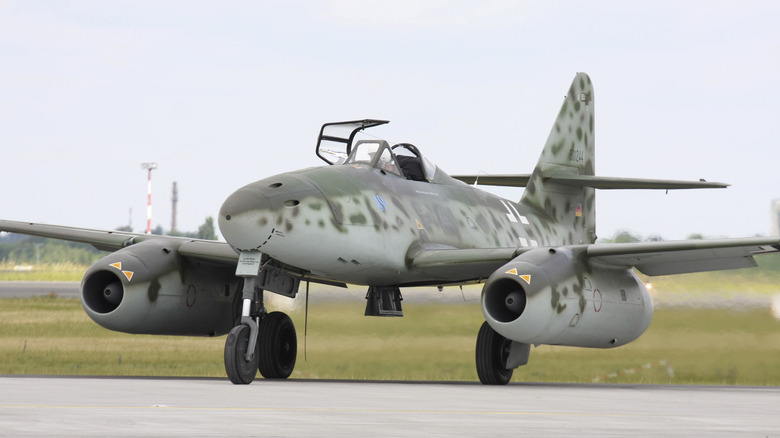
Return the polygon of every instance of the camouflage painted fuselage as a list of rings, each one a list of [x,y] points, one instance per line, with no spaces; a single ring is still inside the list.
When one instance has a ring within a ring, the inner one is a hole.
[[[548,224],[520,204],[506,200],[451,178],[439,169],[433,182],[413,181],[368,165],[339,165],[307,169],[279,175],[252,183],[238,190],[223,205],[219,220],[220,228],[227,241],[239,251],[257,250],[279,261],[319,276],[349,283],[369,285],[399,285],[437,282],[444,284],[487,278],[492,272],[460,274],[455,270],[445,277],[430,278],[424,271],[410,269],[409,259],[418,249],[527,248],[557,244],[547,236],[564,233],[548,233],[555,224]]]
[[[485,279],[500,265],[475,266],[431,271],[410,268],[414,256],[422,250],[442,249],[517,249],[518,254],[533,247],[594,243],[595,235],[595,197],[593,188],[564,185],[546,181],[548,176],[561,174],[590,175],[594,174],[593,91],[588,75],[581,74],[575,78],[559,113],[538,163],[520,202],[506,200],[454,179],[438,168],[424,181],[416,181],[367,163],[344,164],[300,170],[257,181],[238,190],[225,201],[219,215],[220,230],[228,243],[238,251],[259,251],[278,261],[315,276],[353,284],[380,285],[448,284]]]

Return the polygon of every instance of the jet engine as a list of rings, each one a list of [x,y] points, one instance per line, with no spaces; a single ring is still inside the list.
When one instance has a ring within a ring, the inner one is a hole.
[[[221,335],[230,331],[235,324],[237,316],[236,306],[240,301],[240,281],[235,277],[233,268],[220,266],[181,257],[177,252],[179,241],[155,239],[138,243],[115,252],[99,260],[87,270],[81,284],[81,301],[86,312],[98,324],[109,329],[128,333],[168,335],[211,336]]]
[[[528,344],[543,344],[600,348],[611,348],[626,344],[638,338],[648,327],[652,318],[653,304],[647,290],[631,269],[596,264],[585,256],[584,250],[540,248],[522,254],[493,273],[484,285],[481,300],[483,313],[489,325],[502,336],[513,341]]]

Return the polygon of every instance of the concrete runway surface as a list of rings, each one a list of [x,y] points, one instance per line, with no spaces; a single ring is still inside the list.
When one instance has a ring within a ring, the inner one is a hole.
[[[0,298],[28,298],[38,296],[54,295],[60,297],[75,298],[79,298],[79,282],[65,282],[25,281],[2,281],[0,284]]]
[[[236,386],[223,379],[45,377],[0,376],[0,436],[26,437],[103,436],[507,436],[748,436],[753,437],[780,436],[780,388],[744,387],[629,385],[515,384],[502,387],[489,387],[476,384],[288,380],[282,381],[257,380],[248,386]]]

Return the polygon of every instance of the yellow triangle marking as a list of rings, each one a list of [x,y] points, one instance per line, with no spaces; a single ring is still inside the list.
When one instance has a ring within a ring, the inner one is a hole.
[[[419,220],[416,220],[417,226],[417,228],[421,230],[424,229],[423,225],[421,224]]]
[[[518,275],[517,269],[515,268],[513,268],[505,272],[507,274]]]
[[[530,285],[531,277],[531,275],[520,275],[520,278],[524,280],[528,285]]]
[[[121,262],[117,262],[109,265],[110,266],[115,268],[119,270],[123,269],[122,268]]]
[[[122,272],[126,277],[128,281],[132,281],[131,280],[134,274],[134,272],[130,271],[122,271]]]

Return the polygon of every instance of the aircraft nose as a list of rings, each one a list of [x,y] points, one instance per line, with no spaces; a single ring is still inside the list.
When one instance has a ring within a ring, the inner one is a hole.
[[[218,221],[220,232],[229,244],[238,250],[254,250],[259,248],[271,232],[272,227],[269,223],[273,210],[273,204],[259,187],[249,185],[238,190],[229,196],[224,202],[221,208]],[[259,239],[264,236],[263,240]]]
[[[277,250],[286,237],[297,235],[306,228],[307,218],[303,211],[304,205],[311,206],[312,202],[322,204],[324,200],[322,195],[313,183],[303,176],[292,174],[284,174],[258,181],[243,187],[232,194],[225,200],[221,208],[218,223],[222,235],[231,246],[240,251],[258,250],[269,253],[270,248],[275,246]]]

